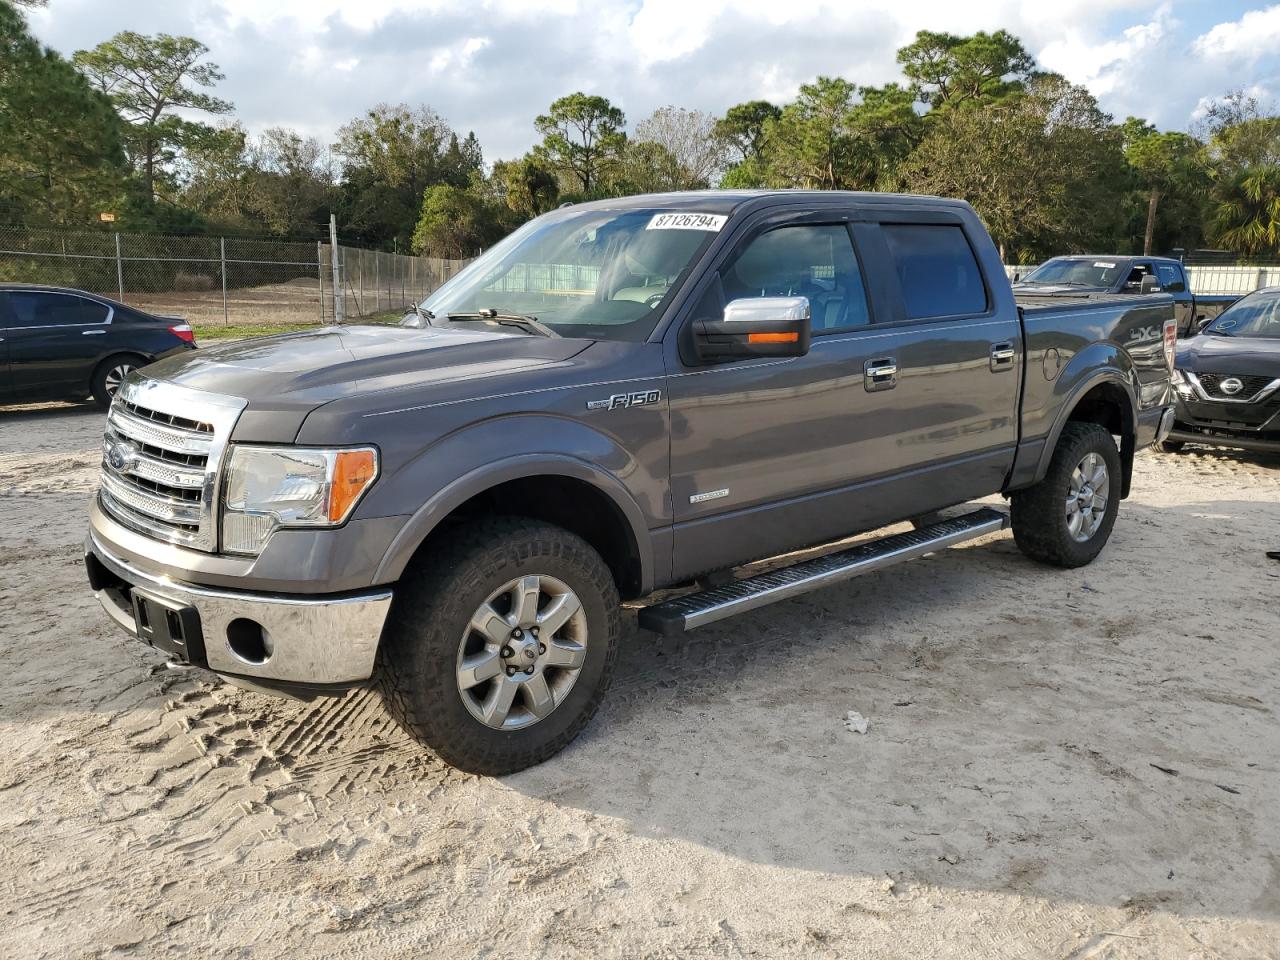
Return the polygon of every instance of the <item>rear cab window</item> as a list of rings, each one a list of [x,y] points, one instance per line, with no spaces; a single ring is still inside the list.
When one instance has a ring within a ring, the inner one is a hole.
[[[974,252],[961,225],[938,223],[882,223],[881,229],[900,284],[907,320],[935,319],[956,316],[969,316],[986,312],[989,304],[988,292]]]
[[[1167,292],[1180,292],[1186,289],[1182,268],[1176,264],[1164,262],[1155,264],[1157,277],[1160,287]]]

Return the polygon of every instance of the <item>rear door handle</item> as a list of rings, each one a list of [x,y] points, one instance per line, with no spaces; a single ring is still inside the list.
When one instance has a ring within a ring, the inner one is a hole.
[[[896,386],[898,369],[896,360],[890,357],[867,360],[864,364],[864,388],[869,392],[891,389]]]
[[[103,335],[107,332],[104,330],[88,330],[86,331],[82,331],[82,335]]]
[[[990,354],[990,367],[993,373],[1013,368],[1016,352],[1011,342],[1002,342],[992,346]]]

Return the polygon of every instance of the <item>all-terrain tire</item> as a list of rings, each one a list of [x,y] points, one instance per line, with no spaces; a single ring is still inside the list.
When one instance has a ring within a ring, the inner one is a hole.
[[[379,686],[385,706],[409,734],[454,767],[476,774],[504,775],[541,763],[568,745],[590,721],[605,696],[616,661],[621,627],[620,601],[612,575],[600,555],[585,540],[555,525],[522,517],[495,517],[457,526],[407,569],[398,586],[380,652]],[[494,729],[475,717],[464,703],[457,676],[459,649],[472,617],[493,593],[512,579],[532,575],[553,578],[569,587],[581,602],[587,630],[586,658],[565,698],[546,716],[521,729]]]
[[[1033,487],[1014,493],[1011,498],[1011,521],[1016,544],[1025,555],[1037,561],[1065,568],[1081,567],[1092,561],[1106,544],[1115,522],[1120,500],[1122,473],[1120,457],[1113,437],[1104,427],[1093,423],[1071,421],[1064,426],[1045,477]],[[1089,538],[1081,542],[1073,537],[1068,525],[1066,504],[1072,484],[1072,474],[1089,453],[1097,454],[1105,464],[1107,472],[1107,503],[1099,525]]]
[[[116,389],[128,372],[147,364],[147,360],[139,355],[126,353],[111,356],[100,362],[91,377],[91,394],[100,407],[106,408],[110,406]]]
[[[1185,441],[1176,441],[1166,440],[1161,442],[1157,445],[1160,451],[1167,453],[1174,454],[1182,452],[1185,446]]]

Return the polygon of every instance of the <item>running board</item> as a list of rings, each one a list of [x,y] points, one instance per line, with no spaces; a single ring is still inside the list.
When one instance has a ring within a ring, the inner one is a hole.
[[[775,602],[912,559],[1001,530],[1010,525],[1008,516],[995,510],[984,508],[971,513],[914,530],[859,544],[838,552],[799,562],[790,566],[695,593],[678,596],[641,609],[637,619],[641,627],[663,635],[669,635],[692,629]]]

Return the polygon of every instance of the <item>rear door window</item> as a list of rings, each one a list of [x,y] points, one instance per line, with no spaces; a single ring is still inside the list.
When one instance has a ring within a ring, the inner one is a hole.
[[[33,291],[11,291],[7,294],[9,322],[16,327],[41,327],[105,324],[109,314],[109,308],[95,301],[74,295]]]
[[[1183,278],[1181,268],[1174,264],[1166,263],[1156,263],[1157,278],[1162,289],[1167,292],[1180,292],[1185,290],[1185,282]]]
[[[988,305],[987,291],[974,253],[960,226],[947,224],[882,224],[882,230],[900,282],[907,316],[911,320],[985,313]]]

